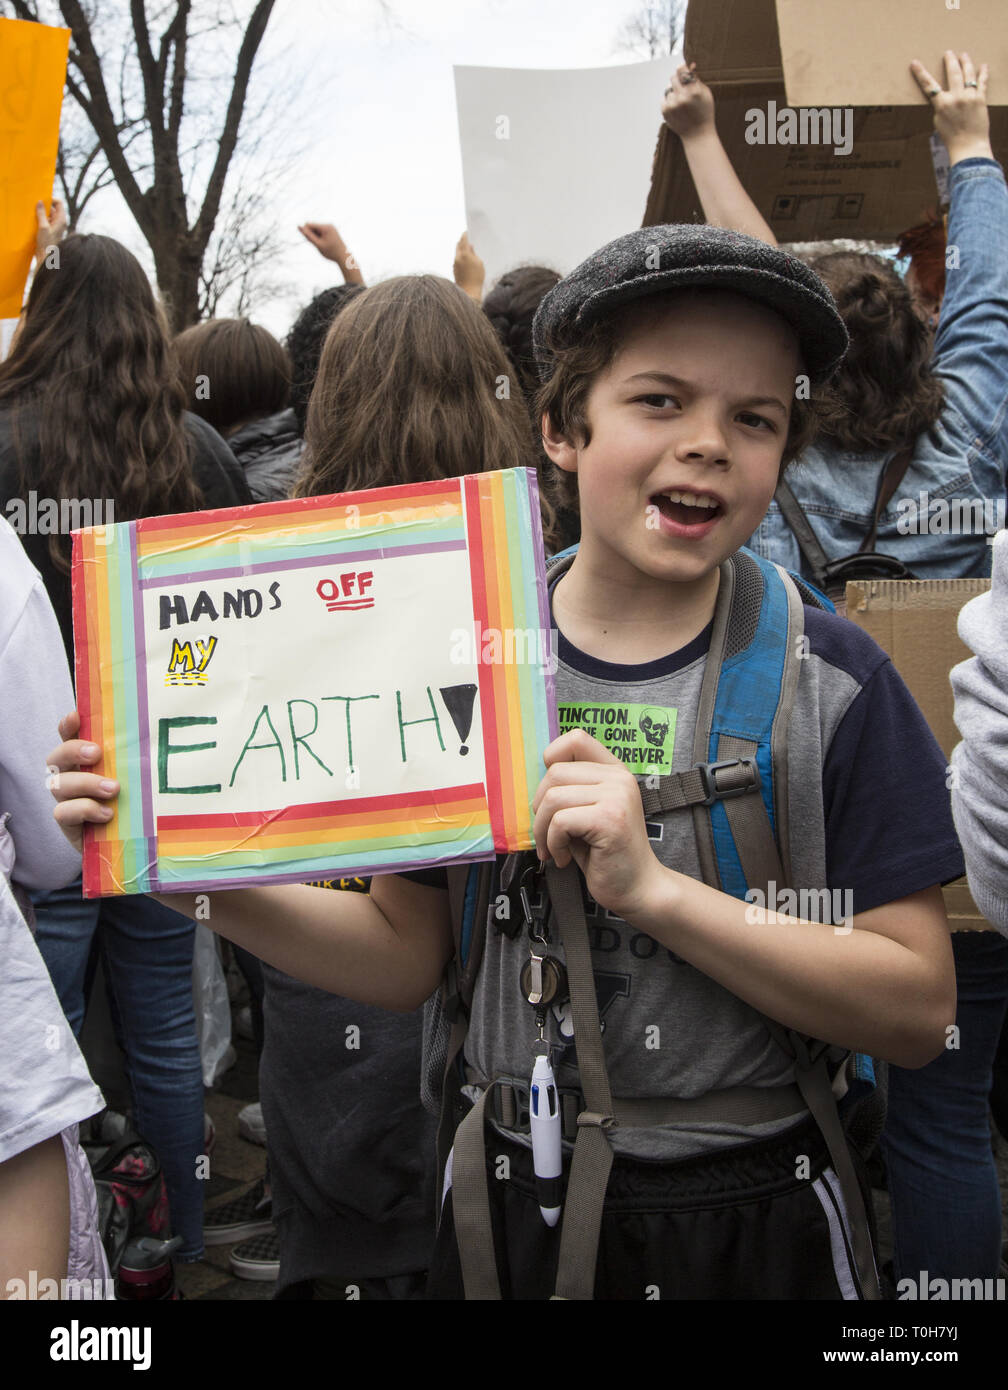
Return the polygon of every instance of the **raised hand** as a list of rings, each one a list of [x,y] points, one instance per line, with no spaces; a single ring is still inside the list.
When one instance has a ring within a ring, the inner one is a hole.
[[[485,277],[485,266],[473,247],[466,232],[462,233],[456,247],[453,268],[454,281],[463,291],[479,303],[482,299],[482,294]]]
[[[308,223],[299,225],[298,229],[307,241],[311,243],[325,259],[330,260],[339,265],[347,283],[364,284],[362,273],[353,256],[349,253],[342,237],[333,224]]]
[[[711,89],[696,76],[696,62],[682,66],[670,77],[670,85],[666,88],[661,110],[663,120],[668,127],[684,139],[714,128],[714,98]]]
[[[951,164],[970,157],[993,158],[989,137],[989,117],[986,98],[988,78],[988,64],[982,64],[978,74],[968,53],[957,54],[950,49],[943,55],[947,87],[943,87],[918,60],[914,59],[909,67],[933,109],[935,129],[947,146]]]

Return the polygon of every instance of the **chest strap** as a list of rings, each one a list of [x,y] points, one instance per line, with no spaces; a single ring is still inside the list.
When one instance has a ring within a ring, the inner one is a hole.
[[[793,1118],[796,1123],[808,1113],[797,1083],[770,1087],[733,1087],[709,1092],[692,1099],[648,1098],[612,1098],[615,1127],[627,1129],[651,1129],[698,1123],[721,1122],[749,1126]],[[529,1083],[513,1076],[500,1076],[488,1102],[489,1118],[501,1128],[525,1136],[530,1132],[529,1109]],[[587,1108],[583,1093],[577,1088],[557,1087],[565,1142],[574,1143],[577,1135],[577,1115]],[[466,1076],[470,1084],[486,1090],[490,1081],[467,1065]]]

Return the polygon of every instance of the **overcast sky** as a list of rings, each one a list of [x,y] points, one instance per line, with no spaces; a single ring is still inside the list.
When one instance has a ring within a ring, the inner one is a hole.
[[[300,305],[340,278],[338,268],[322,260],[296,229],[308,220],[335,222],[370,282],[394,274],[422,271],[451,275],[455,243],[466,223],[452,64],[542,68],[595,67],[641,60],[617,47],[620,24],[638,8],[638,0],[397,0],[388,23],[377,0],[278,0],[253,73],[253,101],[281,93],[270,105],[279,155],[269,186],[271,204],[287,250],[273,271],[296,287],[290,295],[251,313],[278,335],[284,333]],[[144,243],[118,199],[110,193],[88,207],[80,228],[119,236],[150,266]],[[222,73],[220,104],[223,111],[229,80]]]

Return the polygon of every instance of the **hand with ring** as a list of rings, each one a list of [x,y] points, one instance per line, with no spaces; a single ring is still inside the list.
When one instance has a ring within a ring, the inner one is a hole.
[[[977,73],[968,53],[957,54],[950,50],[943,55],[947,88],[943,88],[925,67],[916,59],[911,64],[911,70],[920,88],[932,105],[935,128],[948,148],[951,165],[970,157],[993,158],[989,137],[989,118],[986,99],[989,66],[983,64]]]
[[[710,88],[696,75],[696,62],[680,67],[670,80],[670,85],[666,88],[662,105],[662,117],[666,125],[685,140],[715,129],[714,108],[714,98]]]

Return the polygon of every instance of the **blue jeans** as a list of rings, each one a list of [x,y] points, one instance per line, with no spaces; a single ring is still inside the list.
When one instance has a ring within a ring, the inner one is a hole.
[[[1002,1236],[1000,1194],[992,1152],[988,1107],[993,1061],[1008,1002],[1008,942],[994,931],[981,933],[959,932],[952,935],[958,991],[958,1049],[948,1047],[938,1059],[916,1071],[890,1066],[888,1112],[883,1141],[892,1207],[895,1277],[918,1280],[920,1271],[946,1279],[993,1278],[999,1275]]]
[[[93,940],[97,933],[133,1098],[134,1128],[152,1145],[160,1160],[166,1183],[173,1232],[185,1240],[175,1258],[187,1261],[202,1257],[203,1183],[197,1175],[197,1157],[204,1152],[204,1094],[192,992],[194,922],[144,895],[83,900],[80,880],[66,888],[33,897],[37,921],[36,941],[75,1036],[80,1033],[85,1013],[85,978]]]

